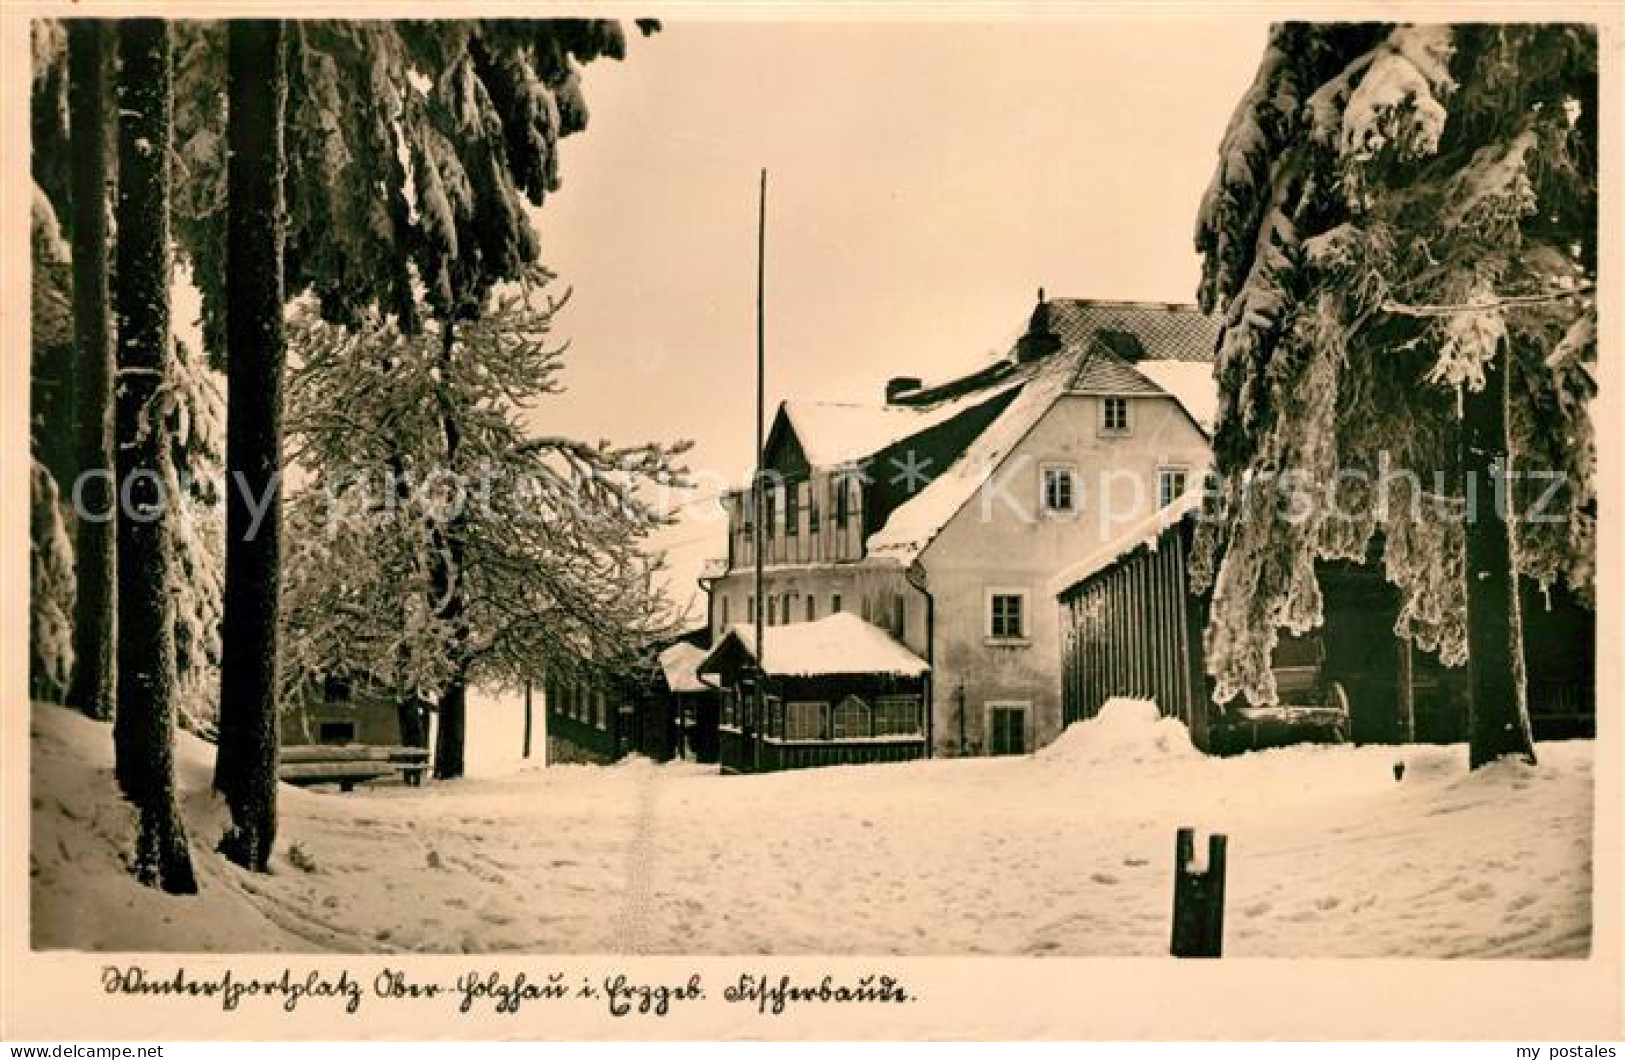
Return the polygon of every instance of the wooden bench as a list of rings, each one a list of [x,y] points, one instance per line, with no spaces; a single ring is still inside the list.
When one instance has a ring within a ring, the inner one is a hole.
[[[429,750],[422,748],[357,744],[335,745],[288,745],[281,749],[278,776],[282,782],[302,786],[329,783],[337,784],[341,791],[350,792],[356,784],[400,774],[408,785],[419,786],[429,763]]]

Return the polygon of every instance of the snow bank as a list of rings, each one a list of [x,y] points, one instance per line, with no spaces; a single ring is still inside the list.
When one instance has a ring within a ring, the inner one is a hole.
[[[1094,718],[1070,724],[1057,740],[1035,754],[1039,761],[1064,766],[1094,766],[1122,763],[1141,763],[1151,760],[1174,760],[1199,756],[1183,723],[1174,718],[1163,717],[1154,701],[1114,697],[1108,701]]]
[[[1192,752],[1182,729],[1145,702],[1116,700],[1034,756],[938,760],[737,777],[638,760],[611,767],[572,766],[413,788],[369,785],[350,794],[282,789],[280,855],[270,876],[244,873],[214,854],[220,805],[208,791],[210,748],[183,734],[176,747],[184,807],[202,894],[171,899],[135,884],[122,863],[134,836],[130,812],[113,788],[110,728],[57,707],[34,707],[30,917],[36,948],[244,953],[272,951],[528,953],[1166,956],[1174,831],[1185,825],[1230,836],[1225,951],[1231,957],[1585,957],[1592,942],[1593,745],[1588,741],[1539,744],[1537,768],[1509,761],[1469,773],[1465,747],[1297,746],[1219,760]]]

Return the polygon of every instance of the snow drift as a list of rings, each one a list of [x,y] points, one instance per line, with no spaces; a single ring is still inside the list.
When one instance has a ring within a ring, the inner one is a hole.
[[[387,952],[1166,955],[1174,833],[1182,825],[1231,836],[1225,953],[1235,956],[1585,956],[1591,936],[1592,744],[1542,743],[1538,768],[1506,763],[1468,774],[1464,747],[1292,747],[1220,760],[1193,752],[1182,728],[1142,702],[1117,701],[1034,756],[843,767],[750,777],[722,777],[689,764],[535,769],[413,788],[377,785],[346,794],[282,789],[280,850],[271,875],[247,874],[212,852],[224,818],[209,789],[211,748],[184,733],[177,738],[178,777],[202,893],[172,899],[134,883],[123,864],[135,829],[113,782],[110,728],[55,706],[33,708],[32,933],[36,948],[247,953],[269,951]]]

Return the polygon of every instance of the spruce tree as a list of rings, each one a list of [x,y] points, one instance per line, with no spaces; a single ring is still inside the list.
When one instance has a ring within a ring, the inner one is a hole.
[[[1234,113],[1197,225],[1197,247],[1205,259],[1200,302],[1224,322],[1216,369],[1222,401],[1215,436],[1216,479],[1193,567],[1194,587],[1214,589],[1205,648],[1218,700],[1275,701],[1269,658],[1281,627],[1300,633],[1321,623],[1322,602],[1314,566],[1316,559],[1364,560],[1380,540],[1382,568],[1403,597],[1396,632],[1452,665],[1471,665],[1473,766],[1509,754],[1531,758],[1517,597],[1518,577],[1593,592],[1595,451],[1588,404],[1595,393],[1596,30],[1584,25],[1281,25],[1273,28],[1256,80]]]
[[[171,88],[170,45],[166,21],[129,18],[120,22],[118,265],[114,296],[118,335],[116,414],[117,468],[122,506],[117,526],[118,609],[117,708],[114,726],[116,776],[139,815],[135,868],[139,880],[174,894],[197,891],[185,831],[176,801],[173,750],[176,684],[169,533],[174,501],[162,487],[171,477],[164,412],[171,381],[169,198]]]

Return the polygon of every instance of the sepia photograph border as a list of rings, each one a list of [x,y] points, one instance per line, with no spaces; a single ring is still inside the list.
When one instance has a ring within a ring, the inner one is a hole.
[[[0,551],[0,657],[7,688],[0,720],[0,1039],[13,1040],[887,1039],[1298,1040],[1424,1039],[1577,1042],[1616,1039],[1625,1033],[1625,901],[1621,710],[1625,671],[1617,645],[1625,643],[1621,521],[1604,516],[1598,537],[1598,677],[1591,952],[1573,960],[1259,959],[908,957],[507,955],[127,954],[36,952],[30,948],[29,907],[28,487],[29,211],[29,21],[37,17],[160,14],[177,18],[281,15],[372,18],[593,13],[681,20],[1086,20],[1097,23],[1260,16],[1283,20],[1586,21],[1598,24],[1601,114],[1599,315],[1602,334],[1597,412],[1599,506],[1610,514],[1625,495],[1619,454],[1625,451],[1625,410],[1620,404],[1622,189],[1624,7],[1617,4],[1324,4],[846,3],[442,4],[343,0],[267,3],[5,3],[0,51],[5,149],[0,189],[3,281],[0,465],[4,549]],[[331,999],[310,998],[289,1013],[271,998],[250,998],[232,1012],[208,998],[110,996],[102,987],[107,967],[142,963],[156,975],[268,977],[286,970],[371,982],[385,970],[440,982],[468,973],[544,974],[680,985],[699,975],[707,987],[703,1002],[674,1002],[667,1014],[612,1014],[603,1004],[526,1005],[507,1015],[482,1005],[465,1015],[445,999],[362,1004],[353,1015]],[[904,985],[910,1000],[883,1004],[799,1004],[777,1015],[722,1000],[723,988],[743,975],[846,982],[884,974]]]

